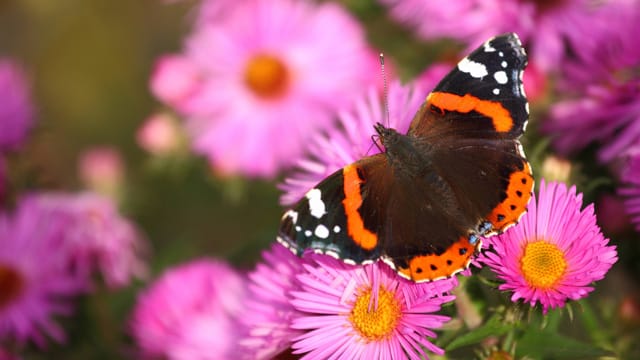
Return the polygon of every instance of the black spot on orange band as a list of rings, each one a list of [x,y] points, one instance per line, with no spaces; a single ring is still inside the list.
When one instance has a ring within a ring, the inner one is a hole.
[[[440,255],[433,254],[416,256],[408,260],[407,267],[403,267],[397,266],[397,271],[404,276],[416,282],[431,281],[441,278],[447,277],[467,267],[476,250],[480,245],[480,240],[472,245],[467,237],[461,237],[458,241],[454,243]]]
[[[365,228],[363,220],[358,210],[361,206],[363,201],[361,191],[361,184],[365,181],[360,178],[358,172],[358,168],[354,165],[349,165],[343,168],[343,173],[344,191],[345,197],[343,201],[344,208],[347,220],[347,233],[353,239],[355,243],[363,249],[369,251],[374,249],[377,245],[378,239],[376,234]]]
[[[456,111],[462,113],[467,113],[475,111],[491,119],[495,130],[499,132],[508,132],[514,127],[514,121],[509,112],[500,102],[484,100],[469,94],[462,96],[451,93],[443,92],[433,92],[428,96],[427,101],[434,106],[447,111]]]
[[[506,192],[506,198],[494,208],[487,218],[491,223],[496,231],[503,231],[510,225],[516,223],[521,215],[526,211],[526,207],[531,197],[531,193],[534,183],[529,164],[523,160],[524,164],[523,169],[511,173],[509,177],[509,183]]]

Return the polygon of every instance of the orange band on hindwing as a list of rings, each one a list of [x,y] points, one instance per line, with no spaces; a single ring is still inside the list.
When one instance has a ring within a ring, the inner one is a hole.
[[[487,218],[492,224],[494,229],[498,231],[504,231],[510,225],[514,224],[519,220],[520,216],[526,212],[526,208],[530,200],[534,182],[529,163],[523,160],[524,165],[522,170],[515,171],[510,174],[508,186],[506,190],[507,197],[499,204],[494,208]]]
[[[429,281],[447,277],[467,267],[477,248],[480,248],[480,240],[475,244],[471,244],[467,237],[462,237],[453,244],[443,253],[439,255],[434,254],[426,255],[419,255],[409,259],[407,268],[397,267],[397,271],[403,276],[416,282]]]
[[[378,239],[376,234],[365,228],[363,220],[358,210],[361,206],[363,201],[361,191],[361,185],[364,181],[359,177],[356,165],[349,165],[343,168],[343,172],[344,192],[345,196],[343,203],[347,221],[347,230],[348,234],[354,241],[358,245],[363,249],[369,251],[374,249],[378,243]]]
[[[451,93],[443,92],[433,92],[427,97],[427,101],[433,105],[443,110],[452,111],[456,111],[462,113],[467,113],[474,111],[490,118],[496,131],[501,132],[508,132],[514,127],[514,122],[509,112],[500,102],[484,100],[469,94],[462,96]]]

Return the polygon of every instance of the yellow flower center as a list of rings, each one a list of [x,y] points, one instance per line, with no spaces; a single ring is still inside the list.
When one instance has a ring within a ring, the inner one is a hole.
[[[19,297],[22,292],[23,288],[23,279],[21,275],[15,270],[11,267],[1,264],[0,265],[0,311],[7,306],[18,297]]]
[[[554,286],[563,275],[567,266],[564,254],[556,245],[545,241],[536,241],[526,245],[523,256],[521,259],[521,269],[527,282],[533,287],[541,289],[548,289]]]
[[[281,60],[271,55],[265,54],[260,54],[250,59],[245,70],[245,81],[249,88],[258,96],[267,99],[272,99],[282,96],[287,90],[289,86],[290,76],[288,69]]]
[[[354,328],[362,337],[368,341],[378,341],[388,338],[396,327],[401,316],[401,306],[399,302],[395,297],[393,292],[388,291],[381,287],[378,293],[378,303],[376,309],[375,304],[370,305],[372,293],[371,289],[361,292],[357,297],[349,318]]]

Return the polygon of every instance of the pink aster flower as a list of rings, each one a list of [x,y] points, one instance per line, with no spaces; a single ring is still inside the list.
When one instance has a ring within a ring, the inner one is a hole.
[[[435,2],[416,0],[379,0],[388,6],[393,17],[398,21],[415,28],[418,35],[426,39],[446,37],[462,40],[472,48],[476,48],[488,38],[500,33],[511,32],[517,33],[527,47],[530,58],[544,71],[556,70],[560,62],[566,59],[569,51],[578,56],[582,54],[597,55],[599,44],[594,39],[606,34],[625,12],[633,9],[634,1],[622,0],[613,0],[598,2],[587,0],[544,1],[514,0],[455,0],[447,2],[447,7]],[[620,11],[611,11],[607,8],[611,3],[613,7],[622,4]]]
[[[74,276],[69,272],[67,254],[62,250],[64,241],[63,236],[65,223],[45,208],[37,198],[27,197],[20,200],[13,214],[0,213],[0,340],[14,340],[20,343],[32,341],[41,346],[45,346],[47,336],[58,342],[64,341],[65,337],[64,330],[54,321],[53,316],[70,315],[72,308],[71,298],[87,289],[85,280]]]
[[[434,282],[417,284],[401,278],[382,261],[363,266],[352,266],[327,256],[313,254],[305,267],[305,271],[297,276],[302,290],[291,292],[292,305],[303,314],[293,320],[293,328],[304,330],[303,334],[294,339],[294,354],[305,354],[304,359],[324,359],[329,357],[339,359],[395,359],[404,358],[417,359],[428,358],[426,351],[441,355],[445,352],[427,340],[437,336],[432,330],[440,327],[450,318],[433,314],[441,309],[441,305],[454,299],[449,293],[457,284],[457,280],[453,278]]]
[[[503,282],[499,289],[514,292],[510,300],[515,301],[521,299],[533,306],[540,302],[545,313],[551,308],[563,307],[567,300],[576,300],[584,297],[595,288],[588,286],[595,281],[602,279],[617,259],[617,253],[614,246],[608,246],[609,239],[605,238],[597,225],[593,204],[582,210],[582,194],[576,194],[575,186],[569,189],[563,184],[554,182],[547,184],[542,180],[537,199],[532,199],[525,214],[518,225],[508,229],[505,233],[485,239],[487,250],[479,257],[479,261],[489,266]]]
[[[543,126],[543,131],[552,137],[554,148],[565,156],[584,149],[587,145],[596,144],[600,146],[597,156],[602,163],[609,163],[628,148],[640,143],[640,79],[635,75],[640,67],[640,50],[637,46],[637,35],[640,31],[640,11],[629,11],[629,14],[620,13],[620,19],[615,21],[613,27],[618,29],[617,36],[602,38],[599,54],[590,58],[582,58],[566,66],[568,80],[563,89],[569,96],[551,107],[549,117]],[[629,16],[635,21],[628,20]]]
[[[139,146],[150,153],[157,156],[166,156],[179,150],[184,142],[182,131],[173,116],[167,113],[157,113],[148,117],[143,124],[138,130],[136,134],[136,139]]]
[[[585,87],[582,93],[578,98],[561,101],[551,107],[549,117],[543,127],[543,131],[552,137],[554,148],[565,157],[571,155],[594,143],[601,146],[598,153],[598,159],[604,163],[608,163],[630,146],[640,142],[640,78],[625,83],[607,84],[594,84]]]
[[[358,22],[337,4],[287,0],[254,0],[238,2],[225,9],[225,17],[198,25],[188,39],[184,53],[170,58],[170,62],[162,65],[164,81],[152,79],[154,92],[184,115],[194,151],[207,157],[214,168],[224,174],[240,174],[262,177],[272,177],[281,169],[290,165],[303,150],[306,142],[320,131],[332,124],[336,110],[345,106],[369,84],[374,82],[377,75],[369,70],[373,55],[365,41],[364,33]]]
[[[298,313],[291,304],[289,292],[295,289],[300,289],[295,277],[302,271],[302,260],[280,244],[275,242],[270,251],[263,253],[263,262],[258,264],[253,272],[249,274],[249,285],[242,316],[240,320],[247,330],[246,336],[240,341],[243,357],[249,359],[270,359],[290,348],[293,338],[299,336],[302,332],[291,327],[292,320]]]
[[[372,155],[380,152],[373,142],[372,137],[375,133],[374,126],[377,122],[383,123],[403,133],[407,131],[413,117],[431,89],[425,90],[432,82],[425,77],[418,86],[403,86],[396,82],[390,84],[388,94],[389,119],[387,119],[381,94],[375,87],[370,87],[366,96],[360,99],[352,106],[353,110],[339,112],[339,126],[329,131],[325,134],[317,134],[307,145],[308,156],[299,160],[296,165],[296,172],[285,180],[280,187],[284,192],[280,202],[284,205],[290,205],[296,202],[311,188],[323,179],[335,171],[367,155]]]
[[[27,81],[25,73],[20,66],[11,60],[4,58],[0,58],[0,151],[14,150],[22,144],[25,140],[27,135],[33,124],[34,118],[34,111],[30,93],[30,87]]]
[[[207,259],[199,259],[170,269],[139,295],[131,320],[131,331],[143,355],[147,357],[175,360],[211,360],[237,359],[236,346],[240,333],[235,319],[242,309],[241,305],[245,290],[242,277],[224,262]]]
[[[134,277],[142,278],[146,276],[147,268],[142,258],[146,250],[146,244],[133,223],[121,216],[112,200],[94,193],[87,192],[79,194],[45,193],[35,195],[42,206],[65,221],[64,234],[64,249],[69,255],[69,264],[79,277],[90,279],[95,271],[100,273],[109,287],[120,287],[128,285]]]

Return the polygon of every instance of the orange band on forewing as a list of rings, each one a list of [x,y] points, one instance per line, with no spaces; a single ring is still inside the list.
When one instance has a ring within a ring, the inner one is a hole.
[[[444,110],[465,113],[475,111],[490,118],[496,131],[501,132],[509,132],[513,127],[514,122],[508,110],[503,107],[501,103],[487,100],[482,100],[472,95],[468,94],[461,96],[455,94],[443,92],[433,92],[428,96],[427,101],[433,105]]]
[[[377,235],[364,227],[364,222],[358,210],[362,204],[361,185],[363,182],[358,175],[356,166],[352,165],[348,165],[343,170],[344,191],[345,197],[343,201],[344,208],[347,220],[347,229],[348,233],[359,246],[366,250],[373,250],[377,244]]]

